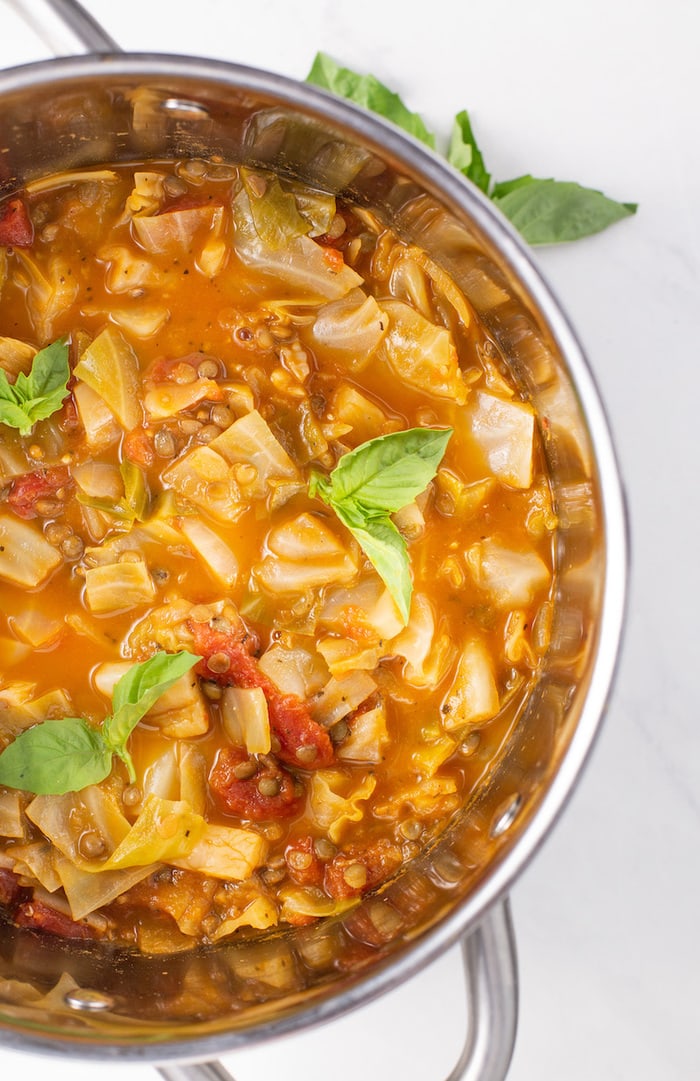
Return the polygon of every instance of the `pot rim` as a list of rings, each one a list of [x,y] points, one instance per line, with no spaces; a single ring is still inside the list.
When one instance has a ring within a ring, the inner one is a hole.
[[[53,1040],[34,1033],[5,1030],[2,1037],[7,1046],[37,1052],[96,1058],[114,1058],[155,1062],[192,1062],[324,1023],[397,987],[441,955],[478,923],[490,907],[499,902],[545,841],[571,797],[600,730],[618,666],[627,602],[629,533],[626,501],[618,462],[605,409],[588,359],[555,293],[536,264],[533,253],[491,201],[435,151],[382,118],[310,84],[258,68],[219,60],[165,53],[118,52],[44,60],[0,71],[0,94],[93,77],[103,80],[126,76],[191,78],[232,89],[246,89],[321,118],[417,172],[426,186],[449,209],[471,219],[498,252],[541,315],[564,360],[588,425],[599,477],[601,515],[606,538],[605,573],[597,649],[581,715],[553,778],[515,843],[458,906],[392,954],[347,981],[343,987],[313,998],[310,1005],[242,1029],[175,1042],[132,1045]]]

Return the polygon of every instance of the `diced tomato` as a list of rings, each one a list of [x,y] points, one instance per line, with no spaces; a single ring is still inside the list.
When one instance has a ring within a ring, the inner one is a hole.
[[[34,228],[25,205],[21,198],[12,198],[0,210],[0,246],[9,247],[30,247],[34,239]]]
[[[332,272],[337,273],[343,269],[344,263],[344,257],[342,251],[328,246],[320,245],[324,258],[329,268]]]
[[[230,746],[220,751],[209,777],[209,784],[225,810],[242,818],[258,821],[276,820],[300,813],[305,801],[303,786],[291,773],[278,764],[268,755],[264,759],[250,760],[256,764],[256,771],[252,777],[245,779],[237,777],[235,771],[236,767],[249,760],[249,755],[242,748]],[[266,795],[265,786],[270,790]]]
[[[19,900],[25,889],[21,886],[17,877],[12,871],[2,868],[0,871],[0,904],[10,908]]]
[[[279,742],[278,756],[284,762],[302,769],[312,769],[326,767],[334,761],[334,749],[327,730],[312,718],[306,703],[294,694],[284,694],[262,671],[250,651],[256,642],[249,635],[243,623],[229,632],[216,630],[210,624],[191,621],[189,627],[194,637],[194,651],[203,657],[197,668],[198,675],[224,686],[235,686],[243,688],[261,687],[266,697],[271,730]],[[221,660],[228,660],[228,666],[220,664]]]
[[[59,490],[68,486],[71,482],[67,467],[60,466],[48,469],[39,469],[33,472],[14,478],[7,500],[14,512],[23,519],[30,519],[38,516],[35,508],[37,501],[43,499],[53,499]]]
[[[321,887],[323,883],[324,865],[314,849],[314,839],[310,836],[292,840],[285,850],[285,860],[290,877],[300,886],[312,886]]]
[[[134,464],[143,467],[148,467],[153,464],[155,457],[152,435],[142,427],[137,427],[126,433],[122,445],[122,452],[124,457]]]
[[[57,416],[58,423],[61,430],[65,432],[73,431],[80,426],[80,421],[74,396],[73,397],[71,384],[68,389],[72,392],[64,400],[60,411]]]
[[[354,845],[349,846],[334,857],[326,867],[324,875],[324,889],[332,898],[341,899],[357,897],[369,891],[387,879],[398,870],[402,862],[402,855],[400,847],[385,839],[379,839],[365,848]]]
[[[36,900],[32,900],[20,905],[13,920],[17,926],[28,928],[67,938],[80,939],[90,939],[96,937],[95,931],[86,924],[76,922],[66,915]]]

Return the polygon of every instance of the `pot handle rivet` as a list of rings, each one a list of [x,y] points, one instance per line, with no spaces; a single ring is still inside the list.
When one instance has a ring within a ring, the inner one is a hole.
[[[99,991],[88,989],[74,989],[66,994],[64,998],[65,1004],[76,1011],[91,1012],[105,1011],[114,1008],[114,1000],[108,995]]]

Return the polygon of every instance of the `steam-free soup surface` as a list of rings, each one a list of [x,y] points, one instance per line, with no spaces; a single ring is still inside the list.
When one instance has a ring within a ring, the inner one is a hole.
[[[372,213],[262,173],[190,161],[55,177],[0,206],[0,364],[6,376],[0,409],[0,746],[0,893],[12,920],[50,934],[108,938],[154,953],[305,922],[341,912],[401,871],[469,800],[502,748],[547,648],[555,525],[534,416],[461,292],[427,254],[399,241]]]

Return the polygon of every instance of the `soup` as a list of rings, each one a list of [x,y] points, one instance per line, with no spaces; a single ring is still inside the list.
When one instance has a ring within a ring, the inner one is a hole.
[[[428,254],[402,241],[370,211],[261,171],[192,160],[56,175],[0,206],[0,484],[0,895],[10,921],[43,933],[108,940],[157,954],[340,914],[386,882],[435,839],[494,769],[549,645],[556,525],[535,414],[461,292]]]

